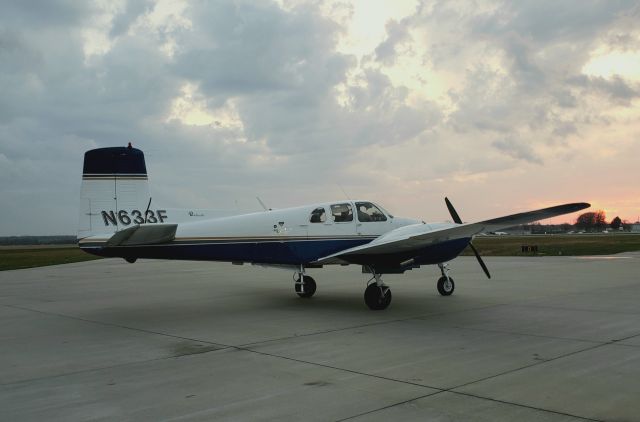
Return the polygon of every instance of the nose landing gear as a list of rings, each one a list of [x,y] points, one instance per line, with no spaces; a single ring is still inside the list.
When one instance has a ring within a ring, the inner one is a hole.
[[[444,296],[449,296],[454,292],[455,286],[453,278],[449,277],[448,274],[449,269],[447,264],[438,264],[441,271],[442,277],[438,280],[437,285],[437,289],[440,294]]]

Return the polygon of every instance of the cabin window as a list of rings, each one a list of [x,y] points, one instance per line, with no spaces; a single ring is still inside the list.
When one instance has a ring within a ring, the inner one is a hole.
[[[353,213],[351,204],[347,203],[337,204],[331,205],[331,211],[334,222],[349,222],[353,221]]]
[[[312,223],[324,223],[326,220],[326,213],[324,208],[323,207],[319,207],[315,209],[314,209],[311,214],[310,221]]]
[[[378,207],[373,204],[369,202],[355,202],[359,222],[378,222],[385,221],[388,219],[385,215]]]

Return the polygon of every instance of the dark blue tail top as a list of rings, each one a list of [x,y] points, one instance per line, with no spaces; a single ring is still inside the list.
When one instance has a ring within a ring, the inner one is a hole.
[[[138,149],[130,147],[111,147],[107,148],[101,148],[88,151],[85,153],[83,170],[83,174],[136,174],[145,175],[147,174],[143,152]]]

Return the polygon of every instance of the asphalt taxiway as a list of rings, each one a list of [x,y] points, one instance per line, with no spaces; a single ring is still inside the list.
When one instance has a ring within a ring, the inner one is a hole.
[[[487,281],[473,257],[461,257],[450,263],[457,288],[452,297],[441,297],[434,286],[440,272],[434,266],[384,278],[393,290],[393,302],[386,311],[369,311],[362,298],[366,278],[357,267],[329,267],[311,272],[319,288],[312,299],[299,299],[294,292],[291,272],[218,263],[156,261],[140,261],[133,265],[114,259],[32,269],[0,272],[0,420],[346,420],[534,420],[553,421],[594,420],[640,420],[640,252],[608,257],[485,258],[494,278]]]

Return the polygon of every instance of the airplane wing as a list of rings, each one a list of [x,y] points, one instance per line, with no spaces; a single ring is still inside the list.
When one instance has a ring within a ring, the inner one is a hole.
[[[461,224],[450,227],[433,230],[427,224],[417,224],[401,227],[385,234],[364,245],[352,248],[318,259],[316,263],[320,264],[349,263],[351,256],[371,255],[373,259],[376,255],[403,254],[422,249],[428,246],[456,239],[471,238],[480,233],[499,230],[518,225],[553,217],[578,211],[590,207],[589,203],[572,203],[496,218],[475,223]]]

